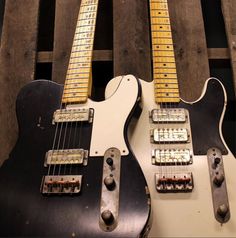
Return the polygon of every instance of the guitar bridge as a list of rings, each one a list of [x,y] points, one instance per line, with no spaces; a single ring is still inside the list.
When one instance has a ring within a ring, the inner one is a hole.
[[[59,194],[57,195],[64,194],[77,194],[79,193],[81,189],[82,175],[64,175],[62,176],[58,175],[56,176],[45,176],[42,178],[41,189],[41,193],[44,194]]]
[[[159,172],[161,173],[156,173],[155,176],[156,188],[159,193],[172,193],[187,192],[191,192],[193,189],[193,177],[191,172],[185,173],[175,173],[177,172],[169,173],[165,173]]]

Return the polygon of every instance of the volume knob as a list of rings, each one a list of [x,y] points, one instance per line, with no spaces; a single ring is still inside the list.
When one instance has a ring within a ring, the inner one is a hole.
[[[110,210],[106,210],[102,212],[101,216],[103,220],[106,225],[112,225],[114,222],[114,217],[111,211]]]

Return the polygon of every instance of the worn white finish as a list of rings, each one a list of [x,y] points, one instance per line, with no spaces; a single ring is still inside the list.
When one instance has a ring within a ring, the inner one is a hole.
[[[193,173],[194,183],[194,189],[192,193],[184,193],[161,194],[156,192],[154,181],[154,175],[158,170],[159,167],[151,164],[151,153],[152,147],[150,141],[150,134],[149,111],[158,107],[154,102],[153,83],[149,83],[142,81],[142,93],[143,111],[137,123],[130,128],[129,139],[131,147],[143,170],[149,186],[152,201],[153,221],[149,237],[236,237],[236,161],[230,152],[223,160],[227,186],[231,215],[230,221],[222,225],[217,222],[214,216],[207,160],[207,156],[194,156],[193,160],[193,164],[185,167]],[[116,85],[111,81],[107,87],[106,96],[110,95],[110,90]],[[222,137],[221,129],[225,108],[224,109],[219,128]],[[206,83],[201,97],[204,96],[207,84]]]
[[[77,108],[84,109],[93,108],[94,110],[93,126],[92,133],[90,150],[89,155],[92,156],[104,156],[106,150],[112,147],[119,149],[122,155],[128,155],[129,151],[124,138],[124,131],[125,123],[138,98],[138,91],[139,91],[137,79],[131,75],[130,75],[113,78],[111,81],[117,82],[116,87],[114,87],[109,98],[104,101],[100,102],[96,102],[89,99],[86,104],[77,105],[73,108]]]

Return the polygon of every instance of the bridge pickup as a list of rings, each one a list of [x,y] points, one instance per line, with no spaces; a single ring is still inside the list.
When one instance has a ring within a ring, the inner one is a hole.
[[[153,109],[150,114],[150,116],[152,123],[185,123],[187,115],[186,114],[185,109],[181,109],[177,108],[175,109],[171,108],[173,109]]]
[[[54,112],[52,124],[64,122],[87,122],[92,123],[93,119],[93,109],[77,108],[73,109],[61,109],[57,110]]]
[[[159,128],[157,129],[152,129],[151,132],[151,142],[154,143],[160,144],[161,143],[187,143],[189,139],[188,130],[185,128]]]
[[[82,175],[67,175],[63,176],[57,175],[59,176],[44,176],[42,180],[41,187],[41,193],[44,194],[77,194],[79,193],[81,189]]]
[[[172,193],[187,192],[191,192],[193,189],[193,177],[191,172],[185,173],[175,173],[177,172],[169,173],[164,173],[160,172],[155,174],[156,188],[159,193]]]
[[[192,155],[189,149],[173,149],[163,150],[156,149],[152,150],[152,164],[155,165],[183,165],[192,164]]]
[[[49,150],[46,154],[44,166],[46,167],[49,165],[54,165],[61,164],[61,165],[65,164],[69,164],[82,165],[86,166],[88,162],[88,152],[87,150],[79,149],[69,149],[67,150]]]

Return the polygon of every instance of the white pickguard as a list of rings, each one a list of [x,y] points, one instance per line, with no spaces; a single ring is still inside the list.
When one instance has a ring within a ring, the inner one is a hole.
[[[113,78],[111,81],[118,82],[112,92],[109,98],[106,98],[106,100],[101,102],[95,102],[89,99],[86,104],[80,105],[82,106],[77,105],[76,107],[81,108],[94,108],[94,113],[93,126],[92,133],[90,151],[90,156],[104,156],[106,150],[112,147],[119,149],[122,155],[128,155],[129,153],[124,137],[124,129],[127,119],[135,104],[138,99],[139,88],[137,79],[131,75],[130,75]]]
[[[152,202],[153,222],[149,237],[236,237],[236,161],[230,151],[228,155],[223,157],[224,168],[225,173],[231,216],[230,220],[226,223],[221,225],[214,217],[208,165],[206,156],[194,156],[192,165],[187,166],[189,171],[193,172],[194,188],[191,193],[175,193],[161,194],[156,191],[154,180],[154,174],[158,171],[157,166],[151,164],[151,148],[149,129],[150,131],[149,112],[158,106],[154,103],[153,84],[141,81],[142,87],[142,95],[143,111],[137,123],[130,128],[129,140],[131,147],[143,170],[149,186]],[[107,87],[106,96],[109,96],[112,88],[116,87],[115,82],[110,82]],[[224,114],[223,112],[219,129],[221,134],[221,125]],[[205,93],[207,82],[206,83],[202,95],[202,97]]]

